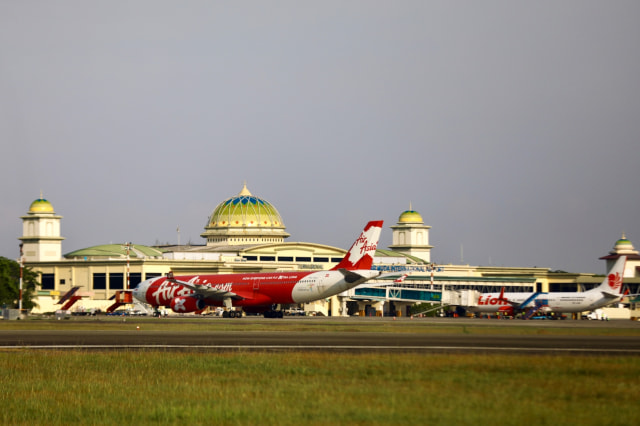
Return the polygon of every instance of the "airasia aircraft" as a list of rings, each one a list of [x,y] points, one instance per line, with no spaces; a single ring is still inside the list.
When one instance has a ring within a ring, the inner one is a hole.
[[[306,303],[335,295],[380,275],[379,271],[371,270],[372,264],[382,227],[383,221],[371,221],[366,226],[343,259],[331,270],[313,272],[309,271],[181,276],[174,277],[171,272],[167,277],[155,277],[142,282],[133,290],[133,295],[137,300],[151,305],[156,308],[160,306],[169,307],[176,313],[185,313],[201,311],[208,306],[223,306],[227,308],[223,315],[230,317],[242,317],[240,310],[231,310],[232,307],[241,307],[245,312],[262,313],[269,318],[282,317],[282,310],[274,311],[272,306],[295,303]]]
[[[599,286],[588,291],[583,292],[515,293],[504,293],[504,287],[500,293],[484,293],[480,295],[476,306],[465,307],[469,312],[503,312],[509,316],[519,312],[526,312],[525,316],[537,312],[548,313],[552,312],[561,313],[568,313],[590,311],[620,301],[624,295],[622,291],[623,287],[623,274],[626,260],[626,256],[621,256],[612,267],[608,274]]]

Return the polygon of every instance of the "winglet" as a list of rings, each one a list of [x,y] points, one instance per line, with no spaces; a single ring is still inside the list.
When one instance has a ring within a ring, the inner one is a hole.
[[[506,301],[506,299],[504,297],[504,289],[505,291],[504,285],[501,289],[500,296],[499,294],[498,300],[502,301]]]
[[[536,296],[537,298],[538,293],[534,293],[531,297],[521,304],[517,302],[512,301],[508,299],[504,296],[505,287],[503,286],[501,289],[500,296],[499,294],[498,300],[509,304],[514,308],[518,308],[522,306],[525,306],[530,300],[535,299]]]

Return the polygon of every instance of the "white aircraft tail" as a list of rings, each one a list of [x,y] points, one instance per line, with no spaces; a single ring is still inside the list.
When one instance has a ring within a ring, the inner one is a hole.
[[[612,297],[618,297],[622,295],[623,287],[623,276],[626,260],[626,256],[620,256],[617,260],[601,284],[595,289],[602,292],[605,296]]]
[[[382,228],[383,221],[370,221],[366,226],[343,259],[331,270],[370,270],[372,265]]]

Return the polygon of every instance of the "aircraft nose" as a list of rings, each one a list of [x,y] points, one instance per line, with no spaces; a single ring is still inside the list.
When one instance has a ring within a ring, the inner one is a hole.
[[[146,280],[144,281],[139,283],[133,290],[133,296],[138,300],[146,303],[146,293],[150,285],[150,280]]]

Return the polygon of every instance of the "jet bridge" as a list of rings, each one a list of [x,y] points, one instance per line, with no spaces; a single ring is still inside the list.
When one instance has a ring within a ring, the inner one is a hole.
[[[441,302],[442,292],[424,288],[409,288],[392,284],[384,285],[377,286],[365,285],[359,286],[353,289],[353,293],[350,298],[356,300],[378,300],[401,301],[420,303],[421,302]]]
[[[354,301],[380,303],[393,302],[409,305],[417,303],[427,303],[465,307],[477,306],[478,300],[481,293],[498,290],[506,286],[513,291],[532,291],[535,284],[535,278],[531,277],[477,276],[411,275],[393,274],[369,281],[339,295]]]
[[[349,290],[341,295],[344,299],[348,299],[359,302],[361,315],[364,315],[366,310],[364,306],[365,302],[372,302],[383,306],[375,312],[379,316],[383,315],[384,306],[388,301],[396,310],[390,313],[395,316],[403,316],[401,306],[409,306],[418,303],[425,303],[442,304],[442,290],[434,290],[428,285],[419,285],[399,282],[385,283],[366,283]]]

